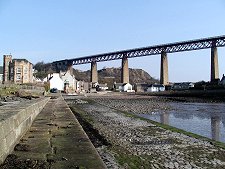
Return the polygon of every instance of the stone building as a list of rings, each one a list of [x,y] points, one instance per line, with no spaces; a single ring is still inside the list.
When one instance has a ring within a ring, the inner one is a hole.
[[[32,63],[31,63],[25,59],[12,59],[12,56],[10,55],[4,55],[3,58],[3,83],[14,83],[19,84],[28,83],[32,83],[33,81],[33,67]]]
[[[2,83],[3,79],[3,68],[4,67],[0,66],[0,83]]]

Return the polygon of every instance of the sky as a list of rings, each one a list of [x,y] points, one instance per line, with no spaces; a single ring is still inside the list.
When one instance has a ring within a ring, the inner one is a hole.
[[[196,39],[225,35],[225,0],[158,0],[70,0],[0,0],[0,65],[2,65],[3,55],[8,54],[12,54],[13,58],[25,58],[34,64],[41,61],[46,63],[64,59],[69,59],[103,53],[135,48]],[[174,82],[191,81],[195,82],[203,80],[210,81],[210,49],[168,54],[169,70],[169,81]],[[129,68],[135,68],[142,69],[146,71],[152,76],[159,79],[160,75],[160,55],[156,55],[129,59]],[[225,47],[218,48],[220,78],[225,72]],[[116,61],[98,62],[98,69],[105,67],[121,67],[121,59]],[[76,69],[86,70],[90,69],[90,64],[73,66]]]

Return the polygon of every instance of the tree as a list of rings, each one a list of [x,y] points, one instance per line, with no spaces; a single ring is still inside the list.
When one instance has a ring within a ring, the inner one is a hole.
[[[39,73],[39,71],[43,71],[43,69],[44,65],[45,65],[43,61],[39,62],[38,62],[34,65],[34,69],[38,71]]]
[[[39,62],[38,62],[34,65],[34,69],[38,71],[35,73],[34,74],[35,77],[42,79],[44,79],[49,73],[53,73],[53,69],[52,68],[51,63],[45,63],[43,61]]]

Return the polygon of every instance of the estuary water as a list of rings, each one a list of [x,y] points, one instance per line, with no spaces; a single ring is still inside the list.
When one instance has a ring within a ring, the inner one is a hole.
[[[166,124],[200,135],[210,138],[214,140],[220,141],[225,143],[225,103],[170,103],[173,108],[173,110],[165,111],[164,112],[160,111],[149,112],[148,114],[142,114],[139,116],[149,119]]]

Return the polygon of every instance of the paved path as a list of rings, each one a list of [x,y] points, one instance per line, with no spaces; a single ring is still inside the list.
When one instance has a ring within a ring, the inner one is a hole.
[[[56,169],[81,168],[79,169],[92,168],[97,169],[105,168],[105,166],[97,152],[85,133],[77,120],[74,116],[71,111],[62,97],[60,97],[55,99],[51,99],[47,104],[42,111],[37,117],[33,123],[30,129],[21,140],[19,144],[15,148],[14,152],[10,155],[8,157],[6,161],[7,165],[3,166],[3,168],[47,168]]]

